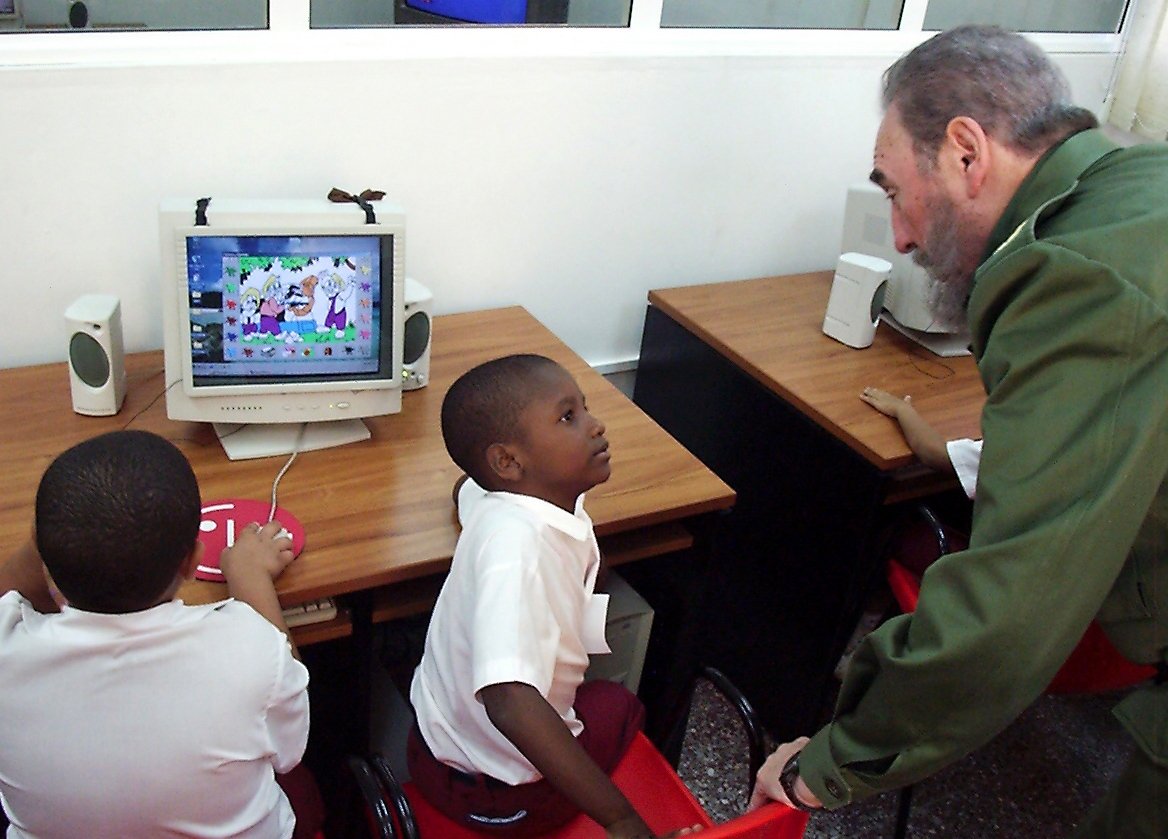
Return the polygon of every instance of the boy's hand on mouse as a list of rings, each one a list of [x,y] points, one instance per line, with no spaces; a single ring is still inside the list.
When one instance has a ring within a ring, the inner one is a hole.
[[[229,585],[236,579],[261,572],[271,581],[276,580],[294,558],[291,537],[281,534],[285,530],[277,520],[263,525],[254,522],[242,528],[232,547],[225,549],[220,558],[220,567]]]
[[[242,528],[233,545],[221,554],[220,565],[231,597],[249,605],[288,637],[293,657],[300,657],[282,614],[275,588],[274,581],[294,558],[291,537],[282,534],[283,528],[278,521],[261,525],[254,523]]]

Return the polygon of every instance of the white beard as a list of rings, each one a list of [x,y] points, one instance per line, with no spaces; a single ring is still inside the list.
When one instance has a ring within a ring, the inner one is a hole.
[[[912,260],[926,270],[931,280],[927,302],[929,309],[940,324],[949,328],[967,329],[967,306],[977,264],[983,245],[970,230],[970,224],[961,218],[954,204],[938,195],[928,201],[931,218],[927,233],[928,249],[918,248],[913,252]]]

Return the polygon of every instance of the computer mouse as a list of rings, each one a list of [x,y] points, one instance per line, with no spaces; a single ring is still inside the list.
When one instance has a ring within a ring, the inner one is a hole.
[[[219,567],[220,553],[235,542],[235,535],[244,527],[255,522],[267,522],[271,507],[271,503],[252,499],[225,499],[204,503],[198,537],[204,546],[204,554],[194,574],[196,579],[215,582],[224,582],[224,577]],[[299,555],[305,545],[305,535],[303,527],[295,517],[284,508],[277,506],[274,519],[282,524],[283,528],[276,538],[283,535],[291,537],[294,557]]]

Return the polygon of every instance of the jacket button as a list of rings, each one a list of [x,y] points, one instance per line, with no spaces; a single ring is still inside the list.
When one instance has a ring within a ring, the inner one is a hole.
[[[830,778],[825,781],[825,786],[828,792],[833,796],[837,798],[841,797],[842,791],[840,784],[834,778]]]

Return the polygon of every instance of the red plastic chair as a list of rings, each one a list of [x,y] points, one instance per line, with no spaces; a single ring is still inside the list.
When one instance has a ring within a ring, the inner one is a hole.
[[[1081,640],[1044,691],[1048,694],[1099,693],[1129,687],[1154,677],[1156,673],[1154,666],[1134,664],[1119,653],[1096,622],[1092,621]],[[887,581],[900,610],[906,614],[915,610],[919,597],[921,577],[894,558],[889,558],[886,567]],[[948,537],[936,515],[924,504],[917,509],[933,533],[938,557],[950,551]],[[912,786],[902,788],[894,834],[895,839],[901,839],[905,836],[911,801]]]
[[[610,776],[653,831],[660,836],[694,824],[704,827],[699,835],[709,839],[793,839],[803,836],[808,814],[774,803],[716,826],[667,760],[643,734],[639,734]],[[364,790],[370,778],[377,778],[377,790],[366,794],[366,813],[374,838],[389,839],[482,839],[483,834],[459,825],[429,805],[412,784],[399,785],[385,759],[375,755],[370,758],[350,757],[350,765]],[[751,786],[763,759],[761,729],[754,717],[754,711],[740,694],[729,696],[744,720],[751,751],[749,782]],[[548,835],[547,839],[604,839],[604,828],[582,814],[567,825]],[[702,674],[725,693],[728,684],[719,672],[706,667]]]

